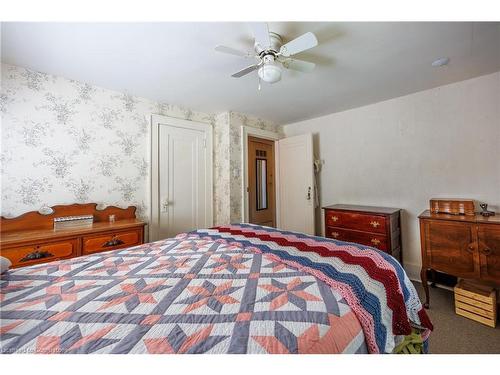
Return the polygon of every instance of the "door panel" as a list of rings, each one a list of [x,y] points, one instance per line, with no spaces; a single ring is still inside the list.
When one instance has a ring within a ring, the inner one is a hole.
[[[487,280],[498,282],[500,281],[500,226],[494,225],[481,224],[478,228],[478,236],[480,260],[481,272],[481,278]]]
[[[151,206],[150,241],[176,236],[179,233],[201,228],[206,228],[212,226],[212,127],[208,124],[156,115],[152,115],[152,143]]]
[[[312,139],[312,134],[306,134],[282,139],[277,142],[278,176],[279,174],[279,226],[281,229],[301,232],[309,234],[314,234],[315,229],[314,222],[315,217],[314,194],[313,144]]]
[[[256,224],[275,227],[275,186],[274,181],[275,177],[274,168],[275,163],[274,154],[274,141],[266,140],[253,137],[248,137],[248,176],[249,210],[249,222]]]
[[[427,230],[426,243],[427,256],[433,269],[465,278],[475,278],[479,276],[477,252],[473,235],[473,224],[447,222],[439,221],[440,222],[428,221],[424,224],[428,226]]]
[[[204,158],[204,135],[203,131],[168,126],[160,125],[159,140],[160,144],[159,153],[159,193],[160,213],[159,232],[160,238],[172,237],[179,233],[207,226],[205,219],[206,214],[205,209],[206,204],[204,200],[206,183],[206,172]]]

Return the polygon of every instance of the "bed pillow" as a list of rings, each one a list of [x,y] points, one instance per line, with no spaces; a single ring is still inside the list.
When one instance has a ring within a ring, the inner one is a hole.
[[[12,264],[10,260],[4,257],[0,256],[0,273],[3,273],[9,269],[9,268]]]

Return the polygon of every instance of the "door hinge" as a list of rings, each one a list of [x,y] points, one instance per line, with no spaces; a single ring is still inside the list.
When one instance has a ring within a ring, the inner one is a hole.
[[[203,141],[203,146],[205,149],[207,145],[206,144],[206,138],[204,138]]]

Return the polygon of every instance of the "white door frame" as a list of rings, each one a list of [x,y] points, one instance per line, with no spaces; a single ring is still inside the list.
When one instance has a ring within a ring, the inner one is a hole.
[[[207,190],[205,191],[206,197],[208,222],[208,226],[213,226],[213,133],[213,129],[210,124],[160,115],[153,114],[151,117],[151,164],[150,187],[150,211],[149,241],[156,241],[158,238],[158,229],[156,224],[159,219],[159,173],[158,164],[159,150],[159,134],[160,124],[163,124],[174,127],[203,131],[206,137],[207,160]]]
[[[279,178],[277,171],[278,164],[277,149],[277,145],[276,141],[282,138],[279,134],[269,131],[247,126],[241,126],[241,135],[242,165],[241,169],[242,173],[242,222],[248,222],[249,218],[249,200],[247,188],[248,184],[248,137],[253,136],[264,139],[273,140],[274,142],[275,172],[275,199],[276,225],[279,226],[280,220],[277,208],[279,203]]]

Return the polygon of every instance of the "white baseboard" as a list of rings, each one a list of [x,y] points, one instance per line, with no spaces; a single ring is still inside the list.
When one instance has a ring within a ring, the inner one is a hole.
[[[415,281],[420,281],[420,276],[421,266],[420,264],[408,263],[404,263],[404,268],[410,280]]]

